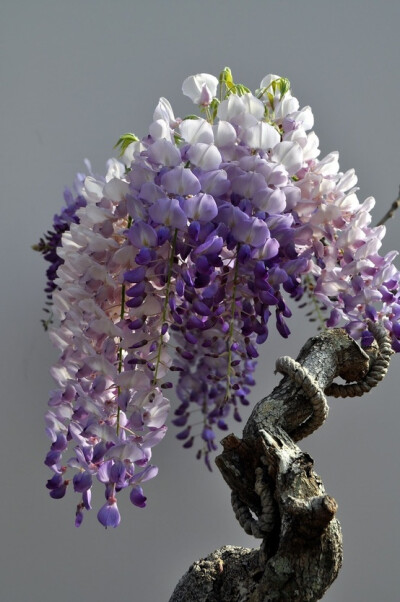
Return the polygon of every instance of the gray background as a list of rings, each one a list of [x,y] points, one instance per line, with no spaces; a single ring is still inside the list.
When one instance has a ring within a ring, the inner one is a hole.
[[[78,531],[73,525],[75,495],[54,502],[43,485],[50,474],[42,461],[48,445],[42,424],[48,393],[53,384],[47,372],[56,355],[40,326],[45,277],[41,257],[29,251],[61,206],[63,186],[70,185],[86,156],[100,174],[119,134],[129,131],[144,135],[160,95],[167,97],[180,117],[194,110],[190,100],[182,97],[180,89],[184,77],[201,71],[217,74],[226,64],[232,68],[236,80],[255,88],[265,74],[272,72],[288,77],[301,104],[311,104],[323,153],[340,149],[342,171],[354,166],[359,177],[360,197],[376,196],[375,220],[380,218],[394,199],[399,185],[399,42],[400,5],[397,1],[231,0],[107,1],[2,0],[0,8],[1,156],[0,164],[1,380],[1,515],[0,599],[5,602],[56,602],[127,600],[147,602],[165,601],[190,563],[224,544],[253,545],[236,523],[229,506],[229,492],[218,473],[209,474],[191,451],[182,450],[172,427],[163,443],[155,449],[154,460],[160,467],[160,475],[147,485],[148,505],[144,510],[133,508],[126,496],[121,496],[122,525],[116,530],[103,530],[92,511]],[[301,446],[312,455],[328,492],[337,499],[344,533],[344,566],[338,579],[324,599],[328,602],[369,602],[398,600],[399,541],[399,509],[399,357],[394,358],[386,382],[362,399],[332,401],[328,423]],[[298,311],[289,323],[294,334],[285,342],[273,334],[263,350],[252,400],[258,400],[278,382],[272,371],[277,355],[296,353],[314,329]],[[399,246],[400,214],[390,224],[385,250]],[[103,503],[99,491],[94,504]]]

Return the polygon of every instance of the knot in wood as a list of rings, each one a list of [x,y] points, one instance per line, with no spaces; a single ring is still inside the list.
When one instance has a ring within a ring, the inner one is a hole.
[[[358,397],[367,393],[380,382],[381,382],[386,375],[393,352],[390,339],[386,329],[382,324],[369,321],[368,328],[373,335],[376,343],[370,348],[366,350],[370,357],[370,366],[368,372],[363,379],[353,383],[344,384],[332,383],[325,389],[325,393],[330,396],[346,398],[347,397]]]

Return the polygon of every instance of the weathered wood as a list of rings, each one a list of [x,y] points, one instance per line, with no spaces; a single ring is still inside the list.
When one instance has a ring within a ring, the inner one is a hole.
[[[222,441],[224,450],[216,460],[219,470],[232,491],[232,504],[235,515],[246,532],[262,540],[259,550],[226,546],[193,564],[177,585],[169,602],[303,602],[320,600],[338,574],[342,561],[342,539],[340,525],[336,517],[337,504],[333,498],[326,494],[322,481],[314,471],[312,458],[301,450],[295,443],[320,426],[326,418],[328,408],[323,391],[331,391],[337,395],[361,394],[379,382],[386,373],[391,351],[384,330],[372,325],[377,343],[366,352],[341,329],[332,329],[310,339],[303,347],[296,361],[281,357],[277,362],[277,370],[286,373],[278,386],[256,405],[244,429],[242,440],[231,434]],[[331,383],[339,376],[346,382],[357,381],[349,390]]]

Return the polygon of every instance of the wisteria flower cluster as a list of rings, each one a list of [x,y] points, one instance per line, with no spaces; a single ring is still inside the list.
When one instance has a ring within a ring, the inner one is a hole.
[[[85,174],[77,174],[75,179],[73,191],[67,188],[64,192],[65,207],[63,207],[60,214],[54,216],[53,225],[53,230],[48,230],[44,236],[40,239],[39,243],[33,246],[33,249],[42,253],[45,259],[51,264],[46,271],[47,283],[45,290],[47,301],[44,311],[48,314],[47,318],[41,321],[46,331],[52,322],[52,316],[50,307],[53,305],[53,293],[57,288],[55,282],[57,275],[57,271],[63,260],[59,255],[58,250],[61,245],[61,239],[64,232],[69,230],[71,223],[78,223],[79,219],[76,213],[79,208],[86,206],[86,201],[81,192],[85,178]],[[90,170],[90,164],[86,161],[88,169]]]
[[[62,353],[52,372],[58,388],[51,393],[46,421],[52,444],[45,461],[54,474],[47,484],[52,498],[63,498],[68,486],[80,495],[76,516],[77,527],[90,506],[93,481],[105,484],[105,502],[97,513],[101,525],[116,527],[120,521],[116,494],[128,488],[133,505],[144,507],[147,501],[141,484],[157,475],[157,468],[151,464],[152,448],[164,438],[170,403],[167,393],[173,385],[170,374],[176,372],[178,403],[173,421],[186,449],[201,441],[200,455],[210,468],[210,453],[216,449],[215,427],[226,431],[228,414],[240,421],[240,405],[247,405],[260,344],[266,341],[271,316],[283,338],[290,334],[287,321],[291,314],[287,299],[301,300],[306,287],[328,311],[327,327],[343,324],[353,336],[370,345],[366,320],[382,320],[391,334],[394,350],[399,351],[399,273],[393,264],[395,251],[381,257],[378,252],[385,229],[370,227],[373,199],[358,202],[355,171],[339,172],[338,153],[332,153],[320,160],[311,107],[300,108],[287,79],[267,74],[254,94],[243,85],[235,84],[227,67],[218,78],[206,73],[186,78],[182,90],[199,108],[199,114],[177,119],[169,102],[161,97],[146,135],[140,140],[131,133],[120,137],[121,160],[110,159],[105,177],[78,177],[74,194],[66,193],[67,208],[55,219],[54,229],[38,246],[49,262],[47,293],[52,301],[56,322],[49,335]],[[63,463],[68,447],[71,457]]]

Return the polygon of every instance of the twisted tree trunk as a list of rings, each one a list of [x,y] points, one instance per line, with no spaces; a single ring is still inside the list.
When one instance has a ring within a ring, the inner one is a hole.
[[[358,396],[368,391],[385,376],[391,353],[390,343],[382,327],[371,323],[370,328],[376,340],[373,346],[365,351],[341,329],[330,330],[310,339],[302,349],[296,361],[288,357],[280,358],[275,368],[285,376],[271,394],[256,405],[244,429],[242,440],[230,435],[222,441],[224,450],[215,462],[232,491],[232,507],[239,522],[246,532],[262,540],[258,549],[225,546],[193,564],[179,582],[169,602],[264,602],[281,601],[300,602],[320,600],[338,574],[342,561],[342,539],[340,525],[335,516],[337,508],[335,500],[326,493],[321,479],[313,470],[313,459],[294,444],[324,424],[328,411],[325,393],[336,396]],[[332,383],[337,376],[343,378],[349,385]]]

